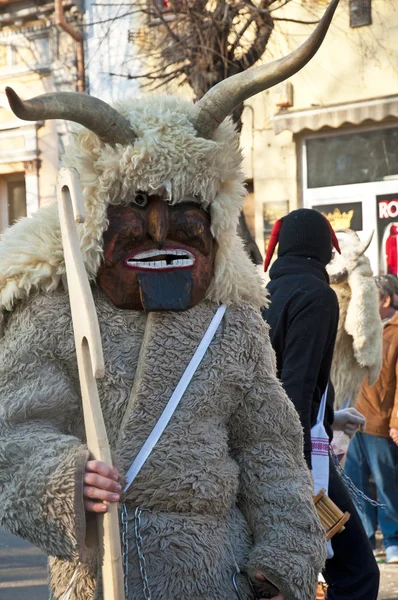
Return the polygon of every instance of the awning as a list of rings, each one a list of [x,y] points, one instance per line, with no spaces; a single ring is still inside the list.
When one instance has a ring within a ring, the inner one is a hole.
[[[389,117],[398,117],[398,95],[375,99],[308,109],[297,111],[282,110],[273,117],[274,129],[276,135],[283,131],[288,130],[297,133],[305,129],[316,131],[325,126],[337,128],[346,123],[357,125],[369,120],[379,122],[384,120]]]

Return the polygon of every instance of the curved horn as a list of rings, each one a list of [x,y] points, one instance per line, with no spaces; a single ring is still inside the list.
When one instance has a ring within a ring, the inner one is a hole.
[[[366,251],[370,245],[372,241],[374,233],[374,229],[371,234],[367,240],[360,245],[357,252],[357,256],[359,257],[363,255]]]
[[[322,43],[328,29],[339,0],[332,0],[318,25],[309,38],[295,51],[283,58],[261,66],[236,74],[222,81],[208,91],[197,103],[199,110],[195,124],[196,130],[201,137],[209,138],[213,132],[236,107],[250,97],[275,85],[288,78],[300,70],[315,54]]]
[[[79,123],[100,137],[103,142],[113,145],[117,143],[124,144],[133,144],[136,137],[131,129],[129,121],[106,103],[96,98],[83,93],[63,92],[52,93],[41,95],[26,101],[22,100],[12,88],[7,87],[6,92],[10,106],[15,115],[23,120],[54,119],[63,119]]]

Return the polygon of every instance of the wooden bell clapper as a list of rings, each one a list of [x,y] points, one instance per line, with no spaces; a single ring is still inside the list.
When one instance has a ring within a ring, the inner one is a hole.
[[[57,185],[58,207],[65,261],[78,367],[87,444],[90,453],[93,458],[112,466],[111,454],[97,389],[96,379],[104,377],[104,363],[98,319],[90,287],[81,252],[76,224],[84,222],[84,206],[79,177],[76,170],[61,168],[58,174]],[[118,508],[116,503],[109,503],[107,513],[96,515],[98,546],[101,553],[103,592],[103,600],[125,600],[121,547],[119,529]]]
[[[350,519],[350,513],[347,512],[343,513],[331,499],[326,495],[326,491],[323,487],[314,498],[314,501],[317,512],[322,525],[325,530],[326,540],[328,541],[337,533],[344,531],[344,524]]]

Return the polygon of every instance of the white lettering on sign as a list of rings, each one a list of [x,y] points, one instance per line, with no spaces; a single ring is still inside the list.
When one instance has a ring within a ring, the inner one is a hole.
[[[398,216],[398,200],[395,199],[390,201],[385,201],[379,202],[379,219],[390,218],[394,218]]]

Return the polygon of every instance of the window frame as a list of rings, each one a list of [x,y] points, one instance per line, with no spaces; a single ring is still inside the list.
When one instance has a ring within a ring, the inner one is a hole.
[[[22,171],[18,171],[17,173],[13,173],[3,174],[0,175],[0,234],[10,225],[9,218],[8,201],[9,203],[8,192],[8,183],[12,182],[21,181],[23,180],[25,183],[25,193],[26,213],[28,214],[27,196],[26,189],[26,173]]]
[[[372,25],[372,0],[349,0],[350,28],[357,28]]]
[[[25,35],[19,33],[15,33],[8,35],[0,36],[0,45],[6,46],[7,50],[7,64],[4,68],[0,66],[0,76],[15,75],[35,71],[43,72],[51,70],[51,57],[52,53],[51,44],[51,40],[48,29],[44,31],[39,31]],[[36,62],[32,65],[24,64],[17,64],[15,56],[18,40],[24,40],[30,43],[41,39],[45,40],[47,43],[47,61],[43,62],[42,61]]]
[[[354,135],[352,134],[380,131],[390,129],[398,129],[398,122],[394,123],[378,123],[373,125],[369,125],[364,127],[360,126],[354,126],[342,129],[335,129],[331,131],[325,131],[317,132],[312,134],[308,133],[301,136],[301,170],[301,182],[303,194],[309,191],[330,189],[334,187],[340,187],[354,185],[364,185],[375,182],[360,182],[341,184],[337,184],[334,186],[328,186],[308,187],[308,169],[307,146],[307,141],[321,138]],[[396,178],[392,176],[390,180],[398,180],[398,174]]]
[[[362,232],[357,232],[364,242],[374,232],[373,240],[367,253],[374,273],[378,273],[382,266],[379,253],[379,242],[377,230],[377,206],[376,199],[378,195],[398,194],[398,177],[377,181],[311,188],[307,187],[307,164],[306,143],[308,139],[346,134],[348,135],[360,132],[390,129],[398,128],[398,122],[381,122],[363,126],[354,126],[313,133],[308,132],[295,135],[297,152],[297,174],[299,185],[298,197],[300,206],[311,208],[315,205],[319,206],[328,204],[341,205],[347,203],[362,202],[363,228]]]

